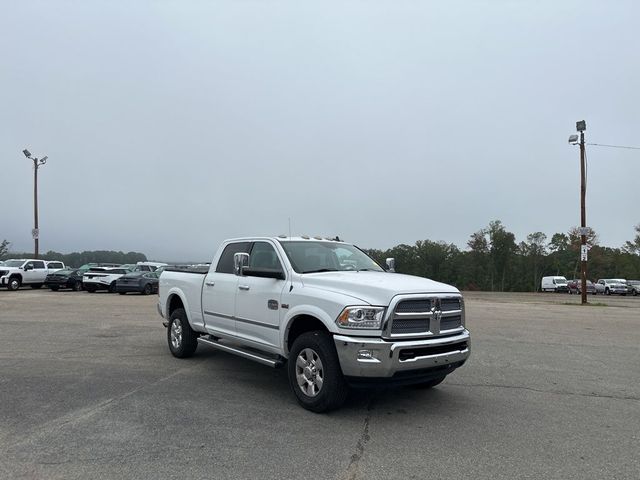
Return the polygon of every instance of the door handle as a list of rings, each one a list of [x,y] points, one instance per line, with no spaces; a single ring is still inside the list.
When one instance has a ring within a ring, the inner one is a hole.
[[[250,286],[248,285],[240,285],[237,287],[241,290],[245,290],[246,291],[250,289]]]
[[[211,287],[215,285],[215,282],[205,282],[206,287],[207,286],[210,286]]]

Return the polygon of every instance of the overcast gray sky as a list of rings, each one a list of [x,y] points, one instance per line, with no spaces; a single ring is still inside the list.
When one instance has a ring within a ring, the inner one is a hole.
[[[535,230],[551,235],[579,223],[579,151],[566,143],[578,120],[587,120],[587,142],[640,145],[639,3],[635,1],[439,1],[277,2],[236,0],[225,2],[150,2],[40,1],[3,2],[0,24],[0,186],[0,237],[11,241],[15,250],[32,250],[32,168],[20,151],[25,147],[50,159],[40,171],[41,252],[104,249],[144,251],[151,259],[209,259],[222,239],[245,235],[286,233],[290,217],[294,234],[338,235],[365,248],[385,248],[422,239],[443,240],[464,247],[470,234],[498,218],[521,240]],[[619,246],[633,237],[633,226],[640,222],[640,151],[589,147],[588,221],[606,246]]]

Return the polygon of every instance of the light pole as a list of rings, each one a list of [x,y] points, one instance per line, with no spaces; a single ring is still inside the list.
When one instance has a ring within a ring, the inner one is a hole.
[[[574,145],[579,143],[580,149],[581,191],[580,199],[581,209],[581,226],[580,230],[581,240],[581,250],[580,254],[581,266],[581,304],[587,304],[587,289],[586,284],[587,266],[588,250],[586,242],[587,231],[586,222],[586,208],[585,204],[586,200],[585,150],[585,143],[584,132],[586,129],[586,122],[584,120],[576,122],[576,128],[580,135],[578,143],[578,135],[571,135],[568,142]]]
[[[34,169],[34,228],[32,231],[32,236],[34,240],[34,258],[37,259],[39,251],[39,238],[38,215],[38,207],[37,184],[37,179],[38,171],[39,167],[45,164],[48,158],[47,156],[40,158],[34,157],[27,149],[23,149],[23,153],[25,157],[33,161]]]

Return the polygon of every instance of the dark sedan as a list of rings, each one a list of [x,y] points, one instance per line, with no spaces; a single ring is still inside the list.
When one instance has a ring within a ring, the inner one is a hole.
[[[115,291],[123,295],[129,292],[137,292],[146,295],[158,292],[159,274],[155,272],[136,271],[126,274],[116,280]]]
[[[575,279],[567,282],[569,294],[573,294],[574,293],[581,294],[581,287],[582,289],[581,279]],[[590,280],[586,280],[586,288],[587,294],[596,294],[595,286]]]
[[[67,268],[56,271],[47,275],[45,279],[44,285],[54,291],[58,291],[60,289],[70,289],[76,291],[82,291],[82,271],[77,269]]]

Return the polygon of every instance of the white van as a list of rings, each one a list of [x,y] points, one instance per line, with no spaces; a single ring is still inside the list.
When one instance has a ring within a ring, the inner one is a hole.
[[[541,292],[568,292],[569,290],[567,283],[567,279],[562,276],[546,276],[542,278],[541,285]]]

